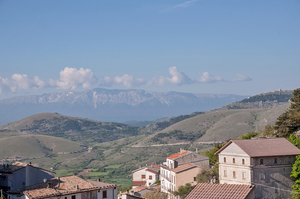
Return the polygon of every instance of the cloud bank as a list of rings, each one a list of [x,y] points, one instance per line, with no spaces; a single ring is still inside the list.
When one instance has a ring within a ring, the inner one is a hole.
[[[91,88],[98,83],[98,79],[90,69],[86,69],[82,68],[79,69],[66,67],[59,73],[60,77],[56,80],[52,79],[48,80],[49,81],[41,80],[37,75],[33,78],[28,77],[27,74],[13,74],[10,79],[8,78],[4,78],[0,76],[0,94],[4,92],[16,92],[22,90],[28,90],[32,89],[36,90],[44,88],[53,88],[65,90],[74,90],[80,87],[87,89]],[[218,76],[214,76],[208,72],[204,72],[197,78],[192,80],[188,75],[183,72],[179,71],[177,67],[173,66],[168,68],[169,76],[154,76],[148,82],[143,78],[138,77],[134,77],[129,74],[124,74],[120,76],[110,77],[106,76],[102,78],[99,86],[103,87],[122,86],[129,88],[136,87],[143,85],[150,86],[154,86],[177,85],[177,86],[194,84],[201,83],[231,82],[234,83],[234,82],[251,81],[252,79],[245,75],[237,74],[235,78],[225,81],[222,77]]]

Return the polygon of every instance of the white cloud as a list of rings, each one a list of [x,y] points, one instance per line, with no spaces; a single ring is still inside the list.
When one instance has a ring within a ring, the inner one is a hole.
[[[245,75],[239,74],[237,74],[237,78],[232,79],[231,81],[234,82],[246,81],[250,81],[253,80],[249,77]]]
[[[152,84],[160,86],[164,86],[166,84],[173,84],[177,85],[190,84],[192,83],[192,81],[185,73],[181,72],[178,71],[177,67],[174,66],[169,68],[169,72],[172,77],[171,78],[167,78],[162,76],[156,76],[151,79],[148,83],[148,85],[152,85]]]
[[[79,69],[66,67],[65,69],[60,72],[60,79],[55,81],[51,79],[49,82],[50,85],[55,85],[60,89],[71,89],[73,90],[80,86],[82,86],[84,88],[92,88],[90,87],[98,81],[98,80],[90,69],[85,69],[81,68]]]
[[[171,11],[175,9],[184,8],[191,6],[192,4],[193,3],[199,0],[189,0],[191,1],[187,1],[183,3],[179,4],[176,5],[165,9],[160,12],[166,12]]]
[[[37,89],[42,88],[46,86],[46,84],[44,81],[40,80],[40,78],[36,76],[32,79],[27,76],[26,74],[14,74],[11,76],[11,80],[8,80],[10,79],[0,77],[0,93],[2,93],[4,91],[8,91],[15,92],[19,90],[20,90]]]
[[[121,76],[117,76],[114,78],[114,82],[117,84],[122,84],[127,87],[129,88],[135,86],[139,86],[145,83],[145,80],[142,78],[133,78],[133,76],[132,75],[124,74],[124,75],[120,77]],[[105,79],[110,81],[111,80],[106,77],[104,78],[107,78]]]
[[[196,79],[196,82],[203,83],[212,83],[217,82],[224,81],[222,77],[218,76],[213,76],[207,72],[204,72],[201,76],[200,78]]]

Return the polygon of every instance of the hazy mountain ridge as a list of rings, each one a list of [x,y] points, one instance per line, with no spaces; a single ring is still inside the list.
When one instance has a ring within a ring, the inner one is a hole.
[[[95,89],[78,92],[51,93],[40,95],[23,96],[0,100],[0,118],[6,121],[15,121],[29,116],[35,114],[45,112],[56,112],[65,115],[87,118],[104,121],[122,122],[132,120],[154,120],[160,118],[186,114],[197,111],[206,111],[220,107],[233,101],[237,101],[245,98],[245,96],[236,95],[198,94],[175,92],[150,92],[142,90],[134,90],[136,89],[127,90],[109,89],[95,88]]]

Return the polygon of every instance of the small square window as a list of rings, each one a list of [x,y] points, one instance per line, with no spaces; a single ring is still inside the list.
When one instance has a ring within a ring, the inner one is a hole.
[[[260,179],[263,180],[265,179],[265,174],[263,173],[260,174]]]
[[[236,173],[237,172],[233,171],[233,178],[236,178]]]
[[[263,165],[263,159],[260,159],[260,165]]]
[[[245,160],[243,158],[242,160],[242,164],[244,165],[245,164]]]
[[[152,175],[149,175],[149,180],[152,180]]]
[[[274,158],[274,163],[277,164],[277,158]]]
[[[235,163],[235,158],[233,158],[233,163]]]
[[[146,179],[146,175],[142,175],[142,179]]]
[[[74,195],[73,194],[71,198],[73,199],[76,199],[76,196]]]
[[[224,163],[226,163],[226,157],[224,157]]]
[[[196,177],[194,177],[194,181],[196,181]]]
[[[224,170],[224,177],[227,177],[227,170]]]

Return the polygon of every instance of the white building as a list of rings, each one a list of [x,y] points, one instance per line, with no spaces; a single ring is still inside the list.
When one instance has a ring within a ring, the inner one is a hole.
[[[154,184],[159,178],[160,166],[159,166],[155,164],[151,164],[151,165],[143,167],[140,168],[133,171],[132,170],[133,175],[133,179],[132,188],[135,188],[141,186],[150,186]]]
[[[290,176],[292,169],[292,165],[294,164],[296,155],[300,155],[300,150],[290,142],[284,138],[262,138],[258,139],[238,140],[232,140],[215,153],[219,155],[219,176],[220,184],[236,184],[255,185],[255,198],[289,198],[290,196],[291,187],[294,183],[292,178]]]
[[[161,186],[161,191],[170,195],[175,191],[177,191],[178,187],[187,183],[191,183],[192,184],[196,182],[196,178],[197,174],[201,171],[201,167],[209,167],[209,158],[205,156],[201,155],[197,153],[180,149],[180,152],[172,155],[166,158],[166,161],[163,166],[161,166],[160,174]]]

